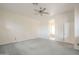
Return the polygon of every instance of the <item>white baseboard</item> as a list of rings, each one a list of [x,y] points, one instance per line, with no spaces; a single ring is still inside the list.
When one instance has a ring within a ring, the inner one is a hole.
[[[58,41],[60,42],[71,44],[75,44],[74,43],[63,41]],[[59,40],[55,40],[57,41]]]
[[[13,43],[22,42],[22,41],[34,39],[39,38],[38,37],[34,38],[26,39],[20,40],[9,42],[0,42],[0,45],[3,45]]]

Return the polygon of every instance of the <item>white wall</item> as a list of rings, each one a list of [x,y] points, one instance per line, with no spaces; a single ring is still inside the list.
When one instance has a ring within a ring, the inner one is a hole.
[[[56,39],[57,41],[61,41],[71,43],[75,44],[74,43],[74,38],[73,40],[74,36],[74,25],[73,27],[74,23],[74,14],[71,10],[71,12],[65,12],[58,15],[54,16],[54,18],[56,21],[55,20],[56,24]]]
[[[38,38],[39,36],[39,25],[40,25],[39,21],[26,17],[28,16],[23,16],[18,14],[6,11],[4,11],[0,10],[0,44],[4,44],[14,42],[23,41],[24,40]]]
[[[38,38],[38,37],[42,38],[49,39],[49,31],[50,33],[49,28],[49,21],[47,20],[40,20],[40,21],[33,19],[26,17],[28,16],[23,16],[18,14],[7,11],[0,10],[0,44],[4,44],[12,42],[23,41],[24,40]],[[53,19],[55,19],[56,25],[56,40],[58,41],[62,41],[63,39],[63,24],[69,23],[67,24],[69,24],[68,28],[69,26],[68,30],[69,29],[67,33],[66,32],[67,37],[65,38],[65,42],[74,43],[74,38],[73,40],[74,36],[74,25],[73,27],[74,23],[73,14],[74,13],[70,12],[65,13],[67,12],[63,13],[62,13],[54,16]]]
[[[79,42],[79,7],[76,7],[75,10],[75,23],[74,21],[75,25],[75,46],[74,44],[75,49],[78,49],[79,51],[79,44],[78,46]]]
[[[49,33],[48,22],[47,20],[41,20],[40,23],[40,30],[39,35],[40,33],[40,38],[49,39],[48,34]]]
[[[55,38],[56,36],[56,41],[63,41],[63,26],[64,22],[63,24],[64,20],[64,17],[63,19],[64,15],[58,14],[60,15],[57,15],[54,17],[55,21],[55,25],[56,31],[55,29],[56,33]]]
[[[53,19],[55,19],[55,25],[56,31],[55,29],[56,32],[56,36],[55,34],[56,38],[56,41],[59,41],[66,42],[74,44],[74,15],[73,11],[69,11],[67,12],[61,13],[54,16],[53,15]],[[50,31],[49,25],[49,21],[47,20],[41,20],[40,23],[40,37],[42,38],[49,39],[49,31],[50,33],[49,29]],[[63,34],[64,36],[64,41],[63,38]],[[64,27],[64,29],[62,28]],[[64,23],[64,26],[63,25]]]

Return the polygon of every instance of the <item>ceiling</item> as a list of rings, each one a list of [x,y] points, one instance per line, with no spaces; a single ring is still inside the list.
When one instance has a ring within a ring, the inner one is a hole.
[[[56,14],[68,11],[73,10],[74,7],[78,5],[79,5],[79,4],[69,3],[39,3],[39,6],[46,7],[48,12],[51,14],[49,15],[44,16],[36,15],[35,14],[34,9],[37,8],[37,9],[39,8],[35,6],[34,7],[32,3],[6,3],[4,4],[0,4],[0,7],[2,7],[6,10],[9,11],[23,15],[36,19],[51,19],[53,15],[57,15]]]

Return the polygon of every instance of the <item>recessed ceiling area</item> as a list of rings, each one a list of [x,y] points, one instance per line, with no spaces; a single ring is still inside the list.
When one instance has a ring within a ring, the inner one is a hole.
[[[0,5],[4,10],[16,13],[29,17],[36,19],[51,19],[53,15],[57,15],[56,14],[64,12],[73,10],[75,6],[79,5],[78,4],[70,3],[37,3],[40,5],[36,7],[37,6],[35,6],[31,3],[2,3],[4,4],[0,4]],[[50,14],[45,16],[35,15],[35,11],[34,10],[35,8],[39,9],[39,6],[41,6],[47,9],[46,12],[47,10]]]

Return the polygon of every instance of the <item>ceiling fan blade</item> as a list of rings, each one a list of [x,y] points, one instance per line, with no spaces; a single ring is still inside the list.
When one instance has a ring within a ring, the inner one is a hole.
[[[42,11],[45,11],[47,9],[45,8],[44,7]]]
[[[40,10],[42,10],[42,7],[40,7]]]
[[[43,14],[50,14],[47,12],[43,12]]]

